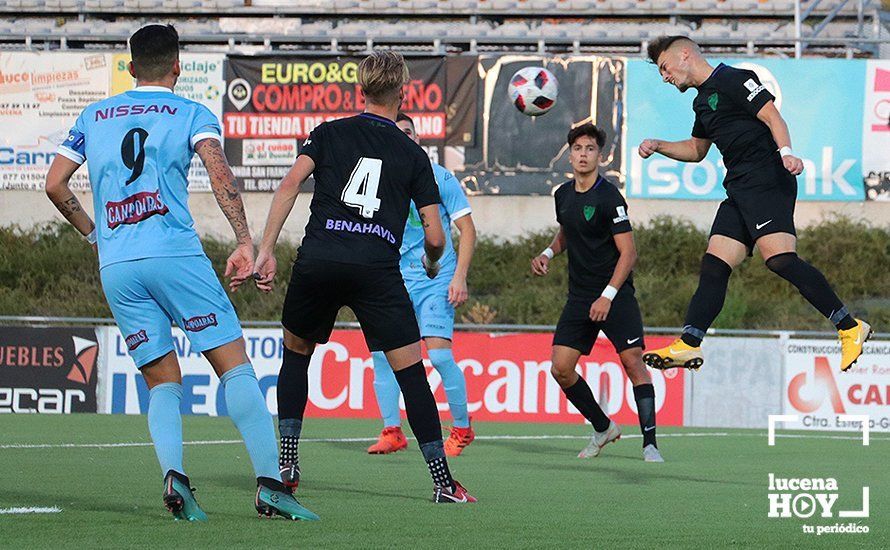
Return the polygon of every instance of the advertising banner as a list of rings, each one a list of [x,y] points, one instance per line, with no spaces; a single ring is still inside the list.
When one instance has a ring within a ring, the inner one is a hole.
[[[358,114],[365,108],[358,83],[358,67],[361,57],[253,57],[231,56],[226,64],[227,87],[223,105],[223,117],[226,153],[241,189],[247,191],[272,191],[298,155],[302,142],[316,126],[326,121]],[[432,160],[438,162],[443,155],[446,133],[445,63],[442,57],[420,58],[412,57],[407,59],[411,80],[405,88],[403,111],[414,119],[417,131]]]
[[[583,422],[581,415],[569,404],[550,374],[550,352],[552,336],[548,334],[494,334],[461,332],[455,336],[455,357],[467,379],[469,413],[478,421]],[[314,417],[378,418],[379,412],[373,391],[373,364],[361,332],[356,330],[335,330],[329,343],[316,348],[309,371],[309,403],[306,414]],[[134,414],[145,413],[148,405],[148,390],[126,351],[126,345],[117,328],[103,329],[103,348],[107,362],[102,412]],[[632,388],[611,345],[600,338],[590,356],[582,358],[579,367],[606,412],[620,423],[636,424],[637,420]],[[195,414],[225,415],[225,403],[217,378],[201,355],[192,351],[183,333],[174,331],[177,352],[183,369],[183,412]],[[270,411],[275,414],[277,409],[276,386],[283,348],[280,329],[251,329],[245,331],[247,349]],[[684,371],[674,370],[669,372],[651,371],[656,393],[656,407],[659,425],[683,425]],[[426,360],[430,382],[441,412],[446,416],[448,408],[441,379]],[[647,338],[647,346],[656,347],[669,343],[668,337]]]
[[[34,413],[67,414],[75,412],[97,412],[98,345],[94,328],[54,328],[0,327],[0,413]]]
[[[890,432],[890,341],[880,341],[866,344],[862,355],[855,366],[843,373],[839,370],[840,346],[836,340],[799,340],[793,339],[788,341],[785,356],[784,404],[783,414],[798,415],[798,422],[784,422],[785,428],[792,429],[852,431],[861,431],[857,423],[839,417],[843,415],[868,415],[870,431]]]
[[[222,122],[222,96],[225,89],[224,72],[225,55],[214,53],[188,53],[182,52],[180,56],[181,73],[174,90],[176,94],[204,105]],[[128,72],[129,53],[112,54],[112,69],[110,94],[115,95],[130,90],[134,87],[135,82]],[[209,177],[199,158],[194,155],[188,176],[190,191],[210,191]]]
[[[866,64],[865,93],[865,103],[863,111],[863,138],[862,167],[866,196],[869,200],[890,200],[890,60],[868,60]]]
[[[866,197],[859,177],[862,173],[863,135],[861,124],[864,99],[862,83],[865,79],[866,62],[858,60],[818,59],[785,60],[768,58],[752,60],[710,60],[713,65],[721,61],[733,66],[753,70],[767,89],[776,97],[776,105],[789,126],[794,152],[804,160],[804,171],[798,178],[798,199],[803,200],[836,201],[861,201]],[[722,184],[726,171],[715,145],[701,163],[685,163],[673,160],[657,153],[644,161],[639,155],[637,149],[641,141],[648,138],[678,141],[690,138],[694,117],[692,102],[696,94],[695,88],[682,95],[673,85],[664,83],[655,65],[639,60],[628,61],[627,98],[627,138],[626,159],[627,177],[626,196],[630,198],[650,198],[720,200],[726,197]]]
[[[0,189],[18,189],[39,190],[44,188],[46,174],[60,142],[67,137],[68,132],[84,107],[107,96],[109,87],[109,70],[110,56],[102,53],[64,53],[0,52],[0,128],[6,129],[0,135]],[[87,169],[83,166],[71,179],[73,189],[89,189]]]
[[[603,149],[602,172],[623,187],[624,173],[622,166],[623,148],[625,59],[594,56],[489,55],[479,57],[475,142],[464,147],[464,158],[454,170],[470,192],[482,194],[522,195],[551,194],[556,186],[571,178],[566,137],[571,127],[590,121],[606,131],[607,139]],[[515,72],[529,66],[546,68],[557,78],[559,93],[555,105],[544,115],[533,117],[522,114],[509,99],[508,86]]]

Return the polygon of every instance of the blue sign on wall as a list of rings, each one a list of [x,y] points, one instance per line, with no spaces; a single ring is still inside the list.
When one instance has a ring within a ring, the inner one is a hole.
[[[762,82],[776,97],[776,104],[788,124],[795,154],[804,160],[805,170],[798,178],[798,196],[799,200],[860,201],[865,199],[861,177],[862,133],[861,125],[864,100],[865,61],[856,60],[818,59],[794,60],[772,59],[712,59],[712,66],[722,61],[733,66],[754,70]],[[715,145],[701,163],[684,163],[656,154],[645,160],[639,157],[637,149],[641,141],[648,138],[676,141],[689,139],[695,117],[691,106],[697,90],[691,89],[682,95],[674,86],[662,82],[656,66],[641,60],[628,61],[627,71],[626,164],[626,195],[631,198],[654,198],[720,200],[726,197],[722,182],[726,171]]]

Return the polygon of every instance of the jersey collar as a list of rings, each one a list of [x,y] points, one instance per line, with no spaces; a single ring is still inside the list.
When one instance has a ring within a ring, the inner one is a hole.
[[[722,62],[717,65],[712,72],[708,77],[702,84],[704,84],[713,79],[716,74],[728,66],[723,63]]]
[[[131,91],[140,92],[162,92],[173,93],[172,89],[161,86],[137,86]]]
[[[364,112],[359,114],[359,116],[372,120],[388,124],[396,127],[396,123],[390,119],[372,113]]]
[[[596,190],[604,179],[602,175],[599,173],[597,179],[592,187],[587,190],[582,192],[577,191],[574,186],[576,182],[574,178],[571,180],[572,184],[572,189],[575,193],[580,194],[585,194],[592,191]]]

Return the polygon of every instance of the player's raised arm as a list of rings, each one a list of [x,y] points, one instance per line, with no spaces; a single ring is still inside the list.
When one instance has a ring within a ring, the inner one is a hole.
[[[256,284],[259,289],[268,292],[272,290],[272,282],[277,268],[277,264],[274,254],[274,249],[284,224],[291,211],[303,184],[315,169],[315,162],[309,155],[301,154],[281,182],[273,197],[263,235],[259,248],[255,269]]]
[[[96,242],[95,224],[88,214],[84,211],[79,201],[69,187],[70,178],[81,165],[64,154],[57,154],[54,158],[46,177],[45,188],[46,194],[66,220],[78,230],[95,248]]]
[[[235,177],[228,163],[219,140],[215,138],[206,138],[196,142],[195,149],[207,171],[217,203],[229,222],[236,236],[237,246],[227,260],[225,276],[230,277],[230,290],[235,291],[253,272],[253,247],[242,199],[235,183]]]
[[[712,142],[710,140],[694,137],[682,141],[672,142],[654,139],[646,139],[642,141],[639,147],[639,153],[641,157],[645,159],[657,152],[672,159],[684,162],[699,162],[705,158]]]
[[[802,160],[794,155],[791,148],[791,141],[789,129],[786,123],[776,107],[773,101],[768,101],[758,112],[756,116],[761,121],[768,126],[772,136],[778,147],[784,167],[793,175],[799,175],[803,170],[803,164]]]
[[[531,260],[531,267],[533,275],[542,276],[547,275],[550,260],[555,256],[563,252],[567,249],[566,240],[562,226],[560,225],[559,229],[548,247],[543,250],[540,254]]]

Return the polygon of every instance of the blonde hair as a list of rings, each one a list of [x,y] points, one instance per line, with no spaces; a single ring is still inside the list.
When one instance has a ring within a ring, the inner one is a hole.
[[[388,105],[398,101],[399,92],[409,79],[409,72],[402,54],[387,50],[375,50],[372,54],[361,61],[358,68],[358,80],[362,90],[369,102],[380,105]]]

